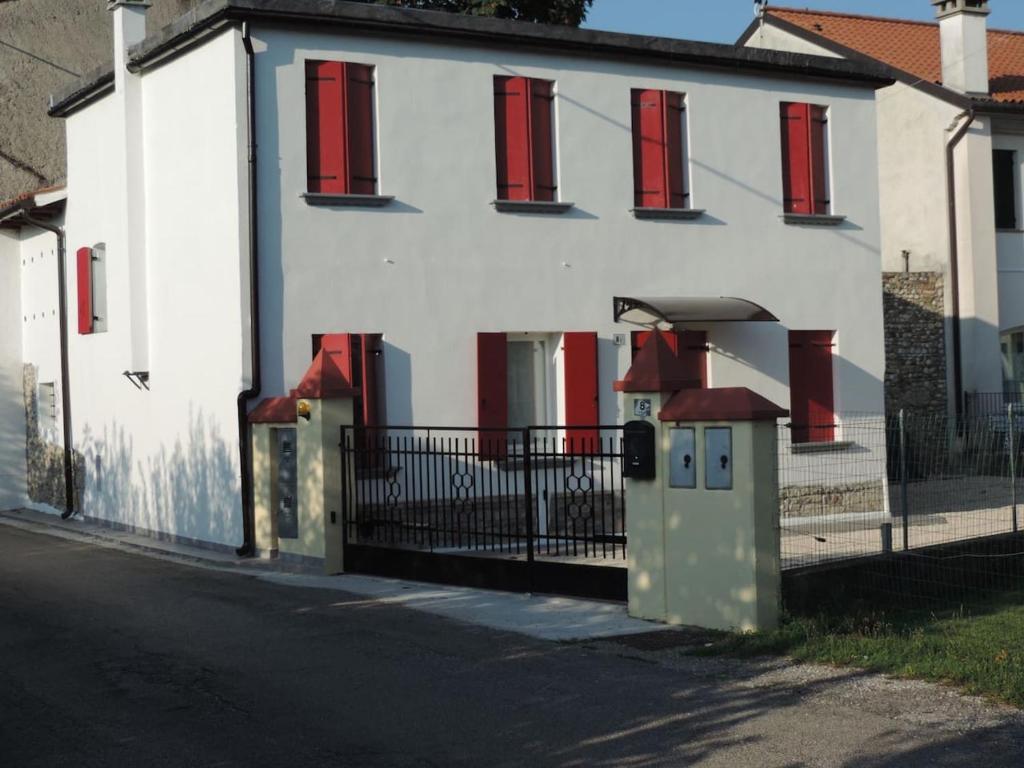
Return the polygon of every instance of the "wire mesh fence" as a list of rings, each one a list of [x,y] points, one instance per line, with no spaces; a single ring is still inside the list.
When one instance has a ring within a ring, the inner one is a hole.
[[[1024,539],[1018,533],[1021,523],[1017,502],[1024,473],[1024,405],[1004,401],[1004,407],[970,412],[957,418],[940,415],[846,415],[838,420],[836,442],[825,444],[794,443],[791,425],[779,425],[779,455],[781,552],[783,569],[847,569],[874,593],[956,601],[988,591],[1003,591],[1024,588]]]

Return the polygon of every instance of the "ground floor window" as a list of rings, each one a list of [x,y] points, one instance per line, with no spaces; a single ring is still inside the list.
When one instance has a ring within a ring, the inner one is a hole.
[[[833,365],[834,331],[789,331],[790,406],[792,423],[792,442],[797,443],[832,442],[835,438]]]

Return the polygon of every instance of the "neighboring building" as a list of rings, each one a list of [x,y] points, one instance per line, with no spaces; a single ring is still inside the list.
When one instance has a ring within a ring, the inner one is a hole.
[[[892,83],[878,68],[832,59],[347,3],[306,0],[211,0],[157,34],[146,35],[144,3],[114,2],[114,66],[55,98],[50,112],[66,121],[68,154],[67,233],[72,439],[83,468],[81,510],[92,517],[223,546],[242,541],[237,399],[253,380],[249,251],[258,254],[261,397],[284,396],[299,382],[324,334],[353,334],[332,351],[363,390],[356,419],[396,424],[493,425],[621,423],[625,419],[611,385],[623,376],[642,337],[613,320],[613,297],[656,297],[692,318],[671,338],[697,386],[743,385],[793,409],[796,442],[841,442],[844,413],[881,413],[884,375],[874,90]],[[56,348],[22,321],[21,360],[51,371]],[[23,263],[46,237],[23,225],[0,245]],[[249,104],[254,111],[256,175],[248,174]],[[21,266],[23,317],[37,278]],[[21,377],[9,358],[4,375]]]
[[[3,0],[0,4],[0,110],[0,200],[11,199],[46,185],[62,182],[65,178],[65,149],[63,124],[47,118],[48,95],[64,88],[109,60],[111,45],[111,25],[105,2],[101,0]],[[197,0],[153,0],[149,14],[152,25],[163,25],[183,14]]]
[[[897,82],[877,94],[881,223],[887,342],[887,401],[890,409],[960,410],[963,395],[1024,391],[1024,227],[1021,206],[1021,166],[1024,150],[1024,33],[987,30],[988,0],[931,0],[939,19],[938,24],[768,6],[738,41],[742,45],[880,63],[890,68]],[[999,395],[987,405],[1001,405]]]

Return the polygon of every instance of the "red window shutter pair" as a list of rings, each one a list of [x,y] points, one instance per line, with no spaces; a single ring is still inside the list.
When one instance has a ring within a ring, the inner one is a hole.
[[[306,61],[307,148],[307,188],[309,192],[332,194],[374,194],[376,190],[373,131],[373,67],[365,65],[332,61]]]
[[[335,354],[342,372],[352,385],[360,389],[360,394],[355,398],[353,415],[356,426],[381,426],[386,423],[385,408],[385,389],[382,333],[369,334],[338,333],[313,336],[313,357],[322,349]]]
[[[495,76],[494,81],[494,101],[497,179],[497,197],[502,200],[543,201],[554,201],[556,189],[554,173],[553,126],[553,82],[522,77]]]
[[[707,333],[703,331],[687,331],[681,332],[670,331],[662,332],[662,336],[676,355],[683,363],[688,374],[688,378],[693,380],[701,388],[708,388],[707,343]],[[650,331],[634,331],[631,335],[631,359],[636,356],[650,335]]]
[[[76,255],[77,289],[78,315],[78,333],[84,335],[94,333],[93,280],[93,253],[91,248],[83,247],[77,250]]]
[[[576,453],[592,453],[599,450],[599,435],[596,427],[599,421],[599,410],[597,336],[596,332],[566,332],[563,340],[565,392],[566,451]],[[502,458],[507,450],[508,407],[508,388],[507,333],[479,333],[477,337],[477,373],[479,441],[481,456],[485,458]]]
[[[833,441],[835,436],[835,423],[833,385],[833,331],[789,331],[789,354],[792,442],[797,443]]]
[[[827,160],[825,148],[827,124],[826,107],[799,103],[782,103],[781,108],[783,178],[784,209],[786,213],[809,214],[828,214],[830,202],[827,186]]]
[[[631,94],[634,171],[634,203],[636,207],[661,208],[683,208],[687,206],[687,191],[685,187],[683,132],[684,101],[682,94],[665,91],[633,89]]]

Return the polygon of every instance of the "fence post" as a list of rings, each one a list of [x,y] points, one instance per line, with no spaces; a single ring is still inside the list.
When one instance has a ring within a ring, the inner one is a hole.
[[[1012,531],[1017,533],[1018,527],[1017,500],[1016,477],[1016,451],[1015,428],[1013,406],[1013,402],[1007,404],[1008,428],[1009,465],[1010,473],[1011,496],[1012,514]]]
[[[900,450],[901,506],[903,533],[903,551],[909,550],[909,514],[908,491],[907,464],[906,439],[906,417],[904,409],[899,410],[899,442]]]
[[[534,527],[533,523],[534,509],[531,447],[530,442],[530,428],[522,429],[523,451],[524,489],[526,509],[525,523],[527,542],[527,587],[530,592],[534,592],[534,576],[533,572],[534,554]]]

